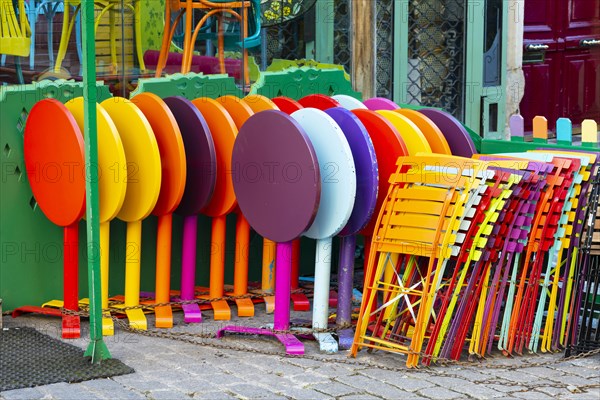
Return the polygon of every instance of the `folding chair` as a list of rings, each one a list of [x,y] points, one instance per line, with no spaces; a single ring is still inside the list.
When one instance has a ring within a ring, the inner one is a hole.
[[[586,216],[586,224],[582,240],[583,244],[579,259],[577,275],[575,285],[576,293],[570,305],[570,316],[567,328],[567,335],[565,340],[566,348],[565,356],[569,356],[595,349],[600,347],[600,320],[598,316],[600,311],[600,303],[598,299],[597,289],[600,283],[600,178],[596,173],[593,179]]]
[[[14,56],[16,72],[20,84],[24,83],[24,81],[19,57],[26,57],[30,54],[31,32],[25,9],[24,0],[0,0],[0,54]]]
[[[398,170],[390,179],[391,186],[379,214],[369,256],[362,302],[353,345],[351,351],[354,357],[361,346],[408,354],[407,366],[414,368],[417,364],[445,263],[453,254],[457,256],[459,248],[454,243],[465,239],[459,237],[461,217],[465,215],[466,204],[475,193],[480,193],[481,176],[485,173],[483,163],[459,157],[419,156],[398,158]],[[386,268],[394,268],[394,279],[387,281],[383,278]],[[383,304],[371,313],[376,300],[379,294],[383,295]],[[377,320],[372,328],[368,326],[372,316]],[[391,299],[392,292],[397,294]],[[393,314],[387,308],[392,307]]]
[[[552,154],[562,157],[573,159],[575,168],[576,161],[580,163],[580,169],[574,172],[574,178],[568,190],[567,197],[562,210],[559,229],[555,232],[555,242],[549,253],[548,261],[534,322],[533,323],[531,337],[528,348],[531,352],[537,352],[539,341],[542,337],[542,352],[549,351],[554,329],[555,313],[557,309],[557,301],[561,271],[568,276],[571,264],[568,260],[562,261],[564,250],[570,247],[573,234],[573,228],[577,206],[582,193],[582,184],[588,181],[590,174],[587,170],[590,165],[591,156],[580,153],[570,153],[558,151],[544,151],[537,151]],[[567,279],[563,279],[562,287],[566,288]],[[545,300],[549,297],[547,306]],[[546,316],[544,324],[544,315]]]
[[[117,23],[114,12],[121,7],[131,10],[134,15],[135,45],[140,71],[144,72],[146,68],[143,59],[142,38],[142,32],[140,12],[140,0],[126,0],[123,2],[120,0],[94,0],[95,7],[100,10],[95,19],[95,30],[97,30],[103,16],[108,12],[109,18],[109,33],[110,43],[111,65],[116,72],[118,66],[117,59]],[[68,47],[72,31],[75,24],[81,7],[81,0],[64,0],[64,9],[61,39],[54,69],[56,73],[60,72]],[[70,10],[72,6],[74,9],[73,14],[71,17]]]
[[[459,359],[467,332],[465,328],[470,326],[476,299],[481,295],[483,279],[489,268],[489,263],[484,262],[483,252],[493,232],[493,223],[497,221],[499,212],[503,207],[506,200],[511,193],[512,185],[520,178],[506,172],[496,172],[492,180],[488,182],[488,189],[479,206],[476,210],[477,216],[468,235],[474,238],[469,246],[464,248],[457,261],[456,272],[461,271],[458,281],[453,286],[453,294],[447,311],[444,316],[444,320],[437,323],[441,328],[440,335],[435,337],[432,335],[428,349],[434,348],[434,355],[437,357],[443,342],[442,357]],[[444,341],[446,332],[449,327],[448,338]],[[469,276],[466,287],[463,282]],[[459,306],[455,313],[455,305]]]
[[[508,155],[542,161],[550,160],[554,166],[553,173],[548,176],[546,180],[547,185],[538,204],[522,266],[513,307],[510,311],[510,321],[503,321],[503,335],[501,335],[501,343],[505,343],[507,347],[503,349],[510,354],[516,346],[520,354],[525,341],[529,340],[531,331],[527,329],[531,321],[532,313],[531,309],[535,304],[539,287],[539,281],[541,274],[541,268],[545,255],[554,243],[554,235],[558,227],[560,215],[566,196],[565,185],[568,189],[573,178],[572,160],[554,157],[550,155],[530,153],[517,153]]]
[[[567,252],[565,260],[569,264],[563,275],[563,283],[558,306],[558,314],[555,321],[554,331],[557,332],[552,339],[551,349],[557,349],[561,346],[565,347],[566,343],[567,324],[573,319],[573,314],[569,307],[573,300],[573,295],[577,296],[581,292],[572,290],[577,287],[574,283],[581,261],[586,262],[588,257],[582,253],[583,249],[586,244],[585,237],[588,222],[593,215],[589,214],[597,208],[597,204],[593,204],[595,192],[597,188],[597,178],[600,171],[600,158],[597,153],[589,152],[581,152],[591,157],[590,164],[586,172],[589,173],[589,178],[584,180],[581,186],[581,191],[577,200],[576,212],[574,212],[573,231],[571,239],[571,244],[567,248]]]
[[[217,18],[217,25],[218,53],[221,71],[225,74],[225,57],[226,35],[224,23],[224,15],[228,14],[241,24],[240,32],[235,32],[228,36],[234,38],[236,45],[242,49],[245,83],[250,84],[247,49],[260,45],[260,0],[244,0],[238,1],[216,0],[212,1],[204,0],[168,0],[166,4],[165,24],[161,49],[155,75],[159,78],[165,65],[169,49],[177,26],[185,13],[185,28],[183,42],[183,56],[181,72],[186,74],[190,71],[194,46],[200,32],[207,21],[214,16]],[[206,10],[205,14],[193,28],[193,9]],[[171,15],[174,11],[176,15],[175,20],[171,24]],[[248,33],[249,22],[253,29],[252,34]],[[248,18],[248,10],[252,17]]]
[[[499,237],[501,248],[495,270],[485,303],[481,324],[483,328],[479,335],[479,339],[475,338],[475,343],[470,347],[470,351],[483,357],[486,352],[491,352],[502,308],[504,305],[504,315],[501,333],[507,328],[505,326],[511,315],[518,268],[520,264],[520,257],[527,244],[527,239],[531,231],[531,226],[540,196],[546,184],[545,179],[546,175],[554,169],[554,165],[544,162],[529,162],[527,167],[523,169],[523,178],[520,182],[518,190],[514,190],[510,201],[502,219],[507,224],[499,229],[500,233],[505,232]],[[505,159],[505,157],[491,156],[477,156],[477,158],[485,160]],[[498,347],[503,350],[503,346],[500,341]],[[514,173],[519,171],[510,171]]]

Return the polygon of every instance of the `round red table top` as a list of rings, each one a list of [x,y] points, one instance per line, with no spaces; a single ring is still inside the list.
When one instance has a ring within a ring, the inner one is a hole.
[[[79,220],[83,216],[85,208],[85,194],[84,143],[82,134],[73,116],[62,103],[54,99],[44,99],[35,104],[31,110],[27,119],[24,135],[24,155],[27,174],[32,191],[38,205],[47,217],[55,224],[61,226],[70,226]]]

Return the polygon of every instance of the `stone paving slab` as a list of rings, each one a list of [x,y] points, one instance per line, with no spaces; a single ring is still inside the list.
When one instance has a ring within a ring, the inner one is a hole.
[[[499,354],[477,362],[411,370],[404,367],[406,358],[401,355],[382,352],[360,352],[356,360],[349,358],[347,352],[330,355],[320,353],[316,341],[304,341],[306,354],[320,359],[286,357],[280,344],[274,339],[261,337],[228,335],[221,341],[207,339],[209,344],[238,346],[241,350],[205,346],[167,339],[133,334],[117,328],[115,336],[104,338],[112,355],[136,370],[133,374],[72,384],[64,383],[0,392],[0,400],[37,399],[238,399],[367,399],[491,399],[495,398],[528,399],[556,398],[600,400],[600,356],[561,363],[561,353],[506,358]],[[175,313],[174,329],[163,332],[207,333],[232,323],[260,326],[272,321],[272,315],[265,315],[263,306],[257,305],[255,317],[228,322],[212,321],[212,312],[203,312],[204,324],[186,325],[180,313]],[[16,319],[4,318],[5,327],[30,326],[60,339],[60,319],[34,315],[26,315]],[[83,338],[68,342],[83,348],[87,347],[88,324],[82,322]],[[310,313],[294,313],[293,318],[310,319]],[[279,355],[260,354],[255,350],[279,353]],[[377,366],[390,366],[398,369],[390,371]],[[153,328],[153,317],[149,316],[148,326]],[[543,365],[531,366],[532,361]]]

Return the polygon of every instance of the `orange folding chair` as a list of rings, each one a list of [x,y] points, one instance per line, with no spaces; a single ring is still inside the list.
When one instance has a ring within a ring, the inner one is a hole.
[[[226,15],[235,18],[241,25],[240,40],[238,44],[243,50],[243,63],[245,84],[249,85],[250,81],[249,74],[247,48],[253,47],[260,44],[260,0],[229,1],[189,0],[168,0],[166,6],[165,25],[163,33],[163,39],[155,76],[159,78],[165,66],[170,46],[177,26],[185,14],[185,23],[183,45],[183,56],[181,73],[190,73],[195,42],[201,30],[208,20],[213,16],[217,18],[218,34],[218,55],[221,73],[225,73],[225,41],[224,20]],[[206,11],[198,23],[193,27],[193,12],[196,8]],[[252,9],[254,33],[248,38],[248,10]],[[175,20],[171,23],[171,13],[176,13]]]

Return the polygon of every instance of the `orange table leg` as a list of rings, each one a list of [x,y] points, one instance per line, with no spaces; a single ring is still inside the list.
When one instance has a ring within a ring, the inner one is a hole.
[[[213,299],[224,297],[224,265],[225,253],[226,231],[226,215],[217,217],[213,218],[212,223],[212,232],[210,262],[210,298]],[[226,300],[218,300],[210,302],[214,312],[214,320],[229,320],[231,316],[230,308]]]
[[[155,298],[156,303],[166,303],[170,302],[170,283],[171,261],[172,214],[167,214],[158,218],[157,244],[156,267],[156,282],[155,289],[156,293]],[[155,324],[157,328],[173,328],[172,308],[168,306],[159,306],[154,309],[155,313]]]
[[[234,263],[234,296],[242,296],[248,293],[248,256],[250,236],[250,224],[240,212],[237,216],[236,227],[236,251]],[[250,298],[239,298],[235,300],[238,310],[238,316],[245,317],[250,317],[254,316],[254,304]]]
[[[261,291],[267,294],[274,292],[275,282],[275,261],[276,243],[265,238],[263,242],[262,278]],[[267,314],[274,312],[275,300],[274,296],[266,296],[264,299]]]

